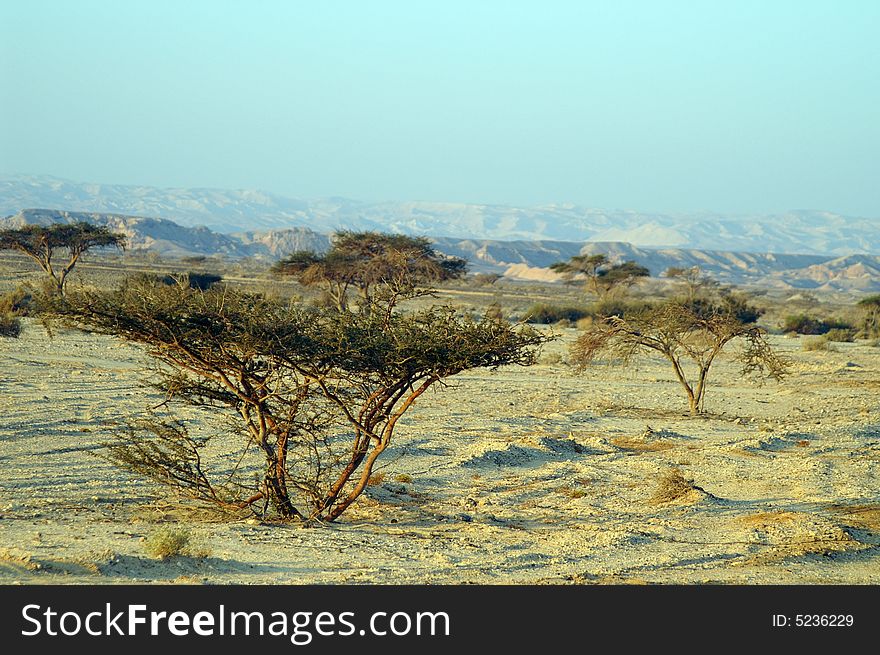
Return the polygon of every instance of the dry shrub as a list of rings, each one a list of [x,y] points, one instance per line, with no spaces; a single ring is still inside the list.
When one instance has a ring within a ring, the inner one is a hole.
[[[611,440],[611,444],[618,448],[629,451],[638,452],[660,452],[674,448],[675,444],[667,440],[647,441],[641,438],[625,437],[619,437]]]
[[[555,492],[572,499],[577,499],[585,497],[587,494],[587,492],[574,486],[568,485],[565,485],[558,487],[554,490]]]
[[[820,336],[816,337],[811,337],[803,339],[802,348],[803,350],[808,352],[823,351],[835,351],[834,347],[830,344],[828,339],[824,336]]]
[[[399,474],[394,476],[394,481],[403,484],[408,484],[413,482],[412,476],[405,474]]]
[[[385,478],[385,474],[382,472],[377,472],[369,477],[367,484],[370,486],[376,486],[380,485],[384,482]]]
[[[0,337],[16,338],[20,335],[22,327],[20,319],[15,315],[11,313],[0,313]]]
[[[704,491],[693,484],[693,480],[686,479],[679,469],[671,469],[660,478],[658,485],[651,499],[652,503],[657,504],[663,504],[672,502],[683,499],[697,491]]]
[[[174,557],[181,556],[190,544],[191,535],[188,530],[181,528],[176,528],[168,526],[164,526],[154,531],[147,536],[145,542],[145,550],[150,556],[160,560],[164,560]]]
[[[831,511],[840,516],[842,522],[846,525],[856,528],[868,530],[874,532],[880,532],[880,503],[872,504],[846,505],[837,505],[830,507]]]

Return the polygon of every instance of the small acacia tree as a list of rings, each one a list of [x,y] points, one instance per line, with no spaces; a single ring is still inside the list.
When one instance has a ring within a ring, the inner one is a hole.
[[[787,362],[773,351],[762,329],[742,322],[732,313],[719,308],[709,312],[704,306],[699,312],[691,305],[668,301],[624,318],[613,316],[596,323],[579,336],[572,349],[573,363],[582,370],[603,352],[627,364],[638,352],[657,351],[670,362],[676,377],[687,397],[691,414],[702,413],[710,368],[718,355],[732,340],[739,339],[745,343],[740,356],[744,374],[754,374],[781,380],[787,369]],[[693,370],[688,374],[688,361]]]
[[[649,270],[633,261],[627,261],[613,265],[606,255],[601,254],[593,255],[576,255],[566,262],[558,262],[551,265],[550,269],[562,275],[565,280],[571,283],[580,280],[584,281],[586,290],[596,296],[603,301],[608,300],[621,290],[629,288],[641,278],[650,276]]]
[[[123,249],[125,245],[125,238],[123,234],[113,232],[104,226],[98,226],[83,222],[71,224],[57,223],[47,226],[29,225],[19,228],[0,230],[0,250],[16,250],[32,258],[48,276],[56,293],[64,295],[66,279],[84,253],[95,248],[112,246]],[[52,261],[58,251],[66,251],[66,260],[57,267]]]
[[[532,364],[545,337],[531,330],[488,319],[479,321],[457,318],[450,309],[433,309],[406,315],[387,312],[317,312],[226,289],[197,290],[189,287],[131,283],[112,293],[71,292],[57,310],[64,319],[91,330],[114,335],[143,345],[162,368],[158,384],[170,402],[218,408],[233,421],[230,425],[240,438],[234,468],[223,468],[222,475],[208,467],[203,456],[208,439],[192,437],[180,420],[150,421],[131,428],[110,451],[110,459],[130,470],[167,484],[194,498],[229,508],[249,508],[261,516],[272,514],[282,519],[335,520],[363,493],[377,459],[390,445],[399,419],[427,389],[453,375],[472,368]],[[249,483],[239,470],[246,470],[252,445],[261,453],[260,477]]]
[[[323,287],[340,312],[348,309],[348,292],[355,289],[361,296],[361,308],[368,310],[380,306],[386,309],[392,308],[401,300],[431,293],[433,285],[446,280],[462,278],[466,271],[466,260],[443,255],[435,251],[427,238],[372,232],[341,231],[334,236],[330,250],[322,255],[309,251],[297,251],[273,265],[273,273],[294,276],[302,285]]]

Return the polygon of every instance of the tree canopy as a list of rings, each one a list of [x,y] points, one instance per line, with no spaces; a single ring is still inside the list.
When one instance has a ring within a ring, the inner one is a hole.
[[[586,289],[602,300],[606,300],[613,296],[617,290],[628,288],[637,282],[639,278],[651,276],[649,269],[634,262],[630,261],[614,264],[603,254],[573,256],[569,261],[555,263],[550,266],[551,270],[562,275],[563,279],[571,283],[581,280],[585,282]]]
[[[461,278],[466,273],[466,260],[446,256],[434,250],[427,238],[374,232],[341,231],[335,235],[328,253],[320,254],[310,251],[297,251],[277,262],[272,268],[276,274],[294,276],[302,285],[323,287],[340,311],[348,308],[348,292],[354,290],[360,294],[362,307],[369,308],[379,303],[392,307],[400,300],[430,293],[431,286],[446,280]]]
[[[33,259],[49,277],[55,290],[63,295],[68,276],[84,253],[94,248],[113,246],[119,248],[125,248],[125,236],[119,233],[115,233],[105,226],[99,226],[84,222],[72,223],[74,224],[55,223],[48,226],[30,225],[0,231],[0,250],[14,250],[22,253]],[[66,260],[56,267],[52,260],[59,249],[67,252]]]

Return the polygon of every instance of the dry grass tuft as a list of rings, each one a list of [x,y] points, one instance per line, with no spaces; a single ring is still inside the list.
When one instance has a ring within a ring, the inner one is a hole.
[[[663,504],[691,498],[698,495],[702,497],[705,493],[702,489],[696,486],[693,481],[685,478],[679,469],[672,469],[660,478],[658,485],[650,501],[655,504]]]
[[[610,441],[615,447],[632,452],[657,452],[664,451],[675,448],[675,444],[667,440],[647,441],[641,438],[625,437],[618,437]]]
[[[385,474],[382,472],[377,472],[370,476],[367,483],[370,486],[376,486],[380,485],[384,482],[385,478]]]
[[[834,505],[829,509],[839,516],[842,523],[850,527],[867,530],[880,533],[880,503],[872,504],[850,505]]]

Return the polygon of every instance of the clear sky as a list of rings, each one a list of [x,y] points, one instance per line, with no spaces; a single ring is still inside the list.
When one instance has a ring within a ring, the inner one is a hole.
[[[595,207],[677,212],[700,210],[744,212],[809,208],[880,217],[880,1],[556,1],[243,1],[0,1],[0,174],[50,174],[79,181],[145,185],[257,188],[300,197],[343,196],[366,200],[421,200],[515,204],[568,202]]]

